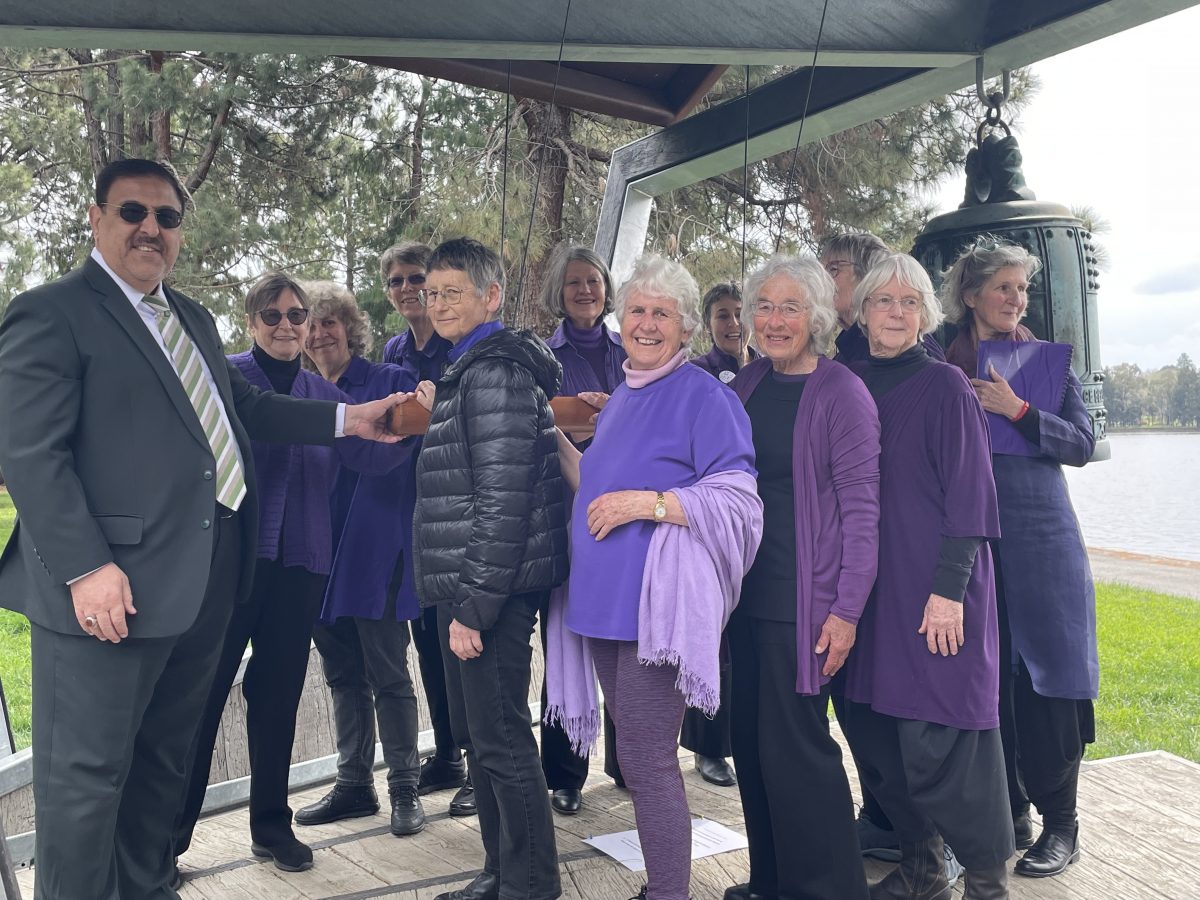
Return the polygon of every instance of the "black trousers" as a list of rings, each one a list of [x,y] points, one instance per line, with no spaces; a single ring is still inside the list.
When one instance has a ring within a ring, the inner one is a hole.
[[[1000,730],[1003,744],[1010,805],[1014,818],[1027,813],[1032,802],[1042,816],[1044,829],[1069,833],[1076,823],[1078,780],[1080,767],[1087,745],[1096,741],[1093,701],[1046,697],[1035,691],[1028,668],[1020,658],[1012,665],[1012,644],[1002,586],[998,583],[1001,673],[1000,686]]]
[[[395,597],[392,593],[380,620],[346,617],[315,628],[313,639],[321,655],[324,677],[331,691],[338,752],[337,784],[359,786],[371,784],[375,757],[376,725],[388,773],[389,789],[418,785],[420,770],[417,698],[408,665],[409,622],[396,620]]]
[[[426,697],[433,731],[437,757],[455,761],[461,759],[461,751],[454,742],[446,693],[446,684],[441,645],[438,632],[436,607],[422,609],[421,616],[410,623],[412,642],[416,648],[423,689]]]
[[[893,829],[891,821],[865,782],[855,762],[862,799],[862,815],[880,828],[889,831]],[[831,704],[844,734],[846,730],[845,710],[847,701],[836,687],[840,679],[840,674],[834,680],[835,689],[831,696]]]
[[[750,885],[756,893],[785,900],[865,900],[868,894],[855,824],[853,803],[839,745],[830,734],[828,718],[828,687],[813,697],[796,694],[797,654],[795,625],[734,614],[726,630],[732,661],[732,747],[749,844]]]
[[[552,900],[561,894],[554,829],[548,794],[529,714],[528,695],[531,673],[533,627],[545,594],[523,594],[510,597],[493,627],[482,633],[483,651],[476,659],[460,660],[448,648],[448,633],[453,614],[447,604],[438,605],[438,615],[452,727],[456,745],[465,749],[476,797],[480,830],[485,852],[484,871],[498,876],[503,900]]]
[[[173,872],[172,831],[184,791],[186,765],[218,659],[221,640],[234,604],[239,570],[241,531],[240,516],[217,516],[209,583],[199,614],[187,631],[176,637],[102,642],[88,635],[64,635],[33,625],[31,629],[33,708],[33,788],[37,811],[35,899],[40,900],[177,900],[169,885]],[[135,604],[154,601],[134,596]]]
[[[1004,863],[1016,850],[1004,773],[1003,751],[998,729],[978,731],[892,717],[877,712],[864,704],[845,702],[843,711],[845,732],[860,773],[884,809],[902,842],[917,843],[941,834],[967,870],[986,870]]]
[[[248,641],[254,647],[243,678],[251,782],[249,815],[252,841],[269,846],[292,835],[291,822],[292,812],[288,804],[288,778],[299,701],[303,690],[314,623],[324,594],[327,578],[298,567],[286,567],[277,561],[257,561],[252,592],[246,603],[236,606],[221,644],[220,656],[197,731],[194,755],[190,761],[185,801],[174,831],[174,855],[181,855],[190,844],[206,791],[217,732],[228,697]]]

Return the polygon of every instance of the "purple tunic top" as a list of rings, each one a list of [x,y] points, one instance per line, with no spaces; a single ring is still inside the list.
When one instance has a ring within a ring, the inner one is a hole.
[[[636,390],[625,383],[619,386],[598,418],[596,437],[580,462],[581,480],[571,520],[572,554],[570,584],[565,620],[568,629],[586,637],[636,641],[643,571],[655,522],[639,519],[615,529],[602,541],[596,541],[587,528],[587,508],[592,501],[604,493],[622,490],[664,491],[693,485],[703,477],[720,472],[743,471],[755,475],[750,421],[737,397],[701,369],[685,364],[658,380]]]
[[[334,556],[320,621],[329,624],[343,615],[375,620],[383,618],[388,599],[388,589],[398,566],[403,573],[395,598],[395,618],[401,621],[417,618],[420,612],[412,575],[412,526],[415,503],[415,452],[410,460],[383,475],[362,475],[345,468],[339,472],[332,501]],[[357,403],[375,400],[394,392],[411,392],[416,383],[413,375],[397,366],[371,363],[356,355],[336,385]],[[415,439],[402,443],[411,451],[416,445]]]
[[[821,673],[827,655],[813,652],[822,627],[830,612],[850,623],[859,623],[875,580],[879,545],[880,426],[876,407],[862,381],[848,369],[820,356],[816,370],[809,376],[795,417],[793,451],[793,481],[796,535],[793,563],[796,571],[797,693],[815,695],[830,679]],[[737,396],[745,404],[771,370],[770,360],[758,359],[748,364],[731,385]],[[856,646],[850,656],[861,652]]]
[[[875,589],[859,624],[857,642],[846,663],[845,697],[887,715],[971,730],[998,728],[998,628],[991,552],[986,541],[980,546],[963,601],[965,642],[956,657],[929,653],[924,635],[918,634],[937,564],[942,536],[997,538],[1000,532],[995,485],[992,478],[989,433],[981,406],[964,373],[946,363],[932,362],[877,399],[881,427],[879,568]]]
[[[575,396],[584,391],[612,394],[625,380],[622,364],[628,356],[623,348],[619,334],[610,330],[602,322],[598,327],[605,351],[604,368],[605,378],[601,380],[578,347],[568,337],[566,319],[556,330],[547,343],[563,368],[563,382],[560,396]]]

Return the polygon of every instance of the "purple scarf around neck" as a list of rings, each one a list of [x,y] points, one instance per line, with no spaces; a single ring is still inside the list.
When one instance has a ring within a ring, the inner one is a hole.
[[[946,361],[962,369],[969,379],[977,378],[979,342],[972,322],[964,322],[957,334],[946,350]],[[1008,339],[1024,342],[1037,340],[1034,334],[1025,326],[1018,323],[1014,332]],[[1005,340],[1003,336],[996,340]]]
[[[742,580],[750,568],[762,537],[763,509],[754,478],[744,471],[712,473],[690,487],[673,489],[685,513],[689,525],[659,524],[651,539],[642,580],[638,632],[638,657],[641,664],[677,666],[676,686],[688,705],[713,716],[719,707],[719,648],[722,631],[739,599]],[[547,705],[543,720],[561,724],[576,753],[587,756],[599,730],[598,695],[592,659],[585,638],[565,628],[566,586],[552,592],[547,619],[546,672]]]

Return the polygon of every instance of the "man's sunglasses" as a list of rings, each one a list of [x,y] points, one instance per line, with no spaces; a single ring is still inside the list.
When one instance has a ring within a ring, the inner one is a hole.
[[[285,314],[276,308],[264,308],[257,313],[265,325],[272,327],[279,325]],[[298,326],[306,322],[309,314],[309,309],[294,307],[287,310],[286,317],[291,325]]]
[[[422,273],[416,273],[405,276],[401,275],[395,276],[388,278],[386,284],[389,289],[398,289],[403,288],[406,282],[414,288],[419,288],[426,283],[426,275]]]
[[[151,211],[147,206],[135,201],[128,201],[117,207],[118,213],[123,220],[131,224],[138,224],[145,220]],[[180,227],[183,219],[183,213],[173,207],[165,206],[153,209],[154,215],[159,226],[165,229],[174,229]],[[112,204],[105,203],[100,206],[111,206]]]

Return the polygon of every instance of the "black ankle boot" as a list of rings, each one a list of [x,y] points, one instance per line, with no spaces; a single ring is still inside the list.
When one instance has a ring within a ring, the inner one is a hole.
[[[870,900],[951,900],[951,890],[945,874],[944,842],[939,835],[923,842],[914,844],[900,841],[901,857],[898,867],[870,889]]]
[[[1062,873],[1069,865],[1077,861],[1080,855],[1079,842],[1079,826],[1077,821],[1069,831],[1055,830],[1044,828],[1037,840],[1016,864],[1014,870],[1018,875],[1035,878],[1055,876]]]
[[[295,822],[300,825],[319,825],[350,818],[370,816],[378,812],[380,807],[374,787],[370,785],[352,786],[335,784],[328,794],[320,800],[299,810],[295,816]]]

